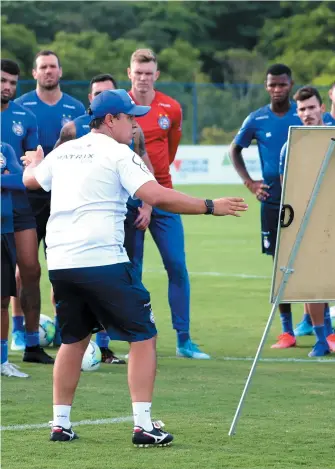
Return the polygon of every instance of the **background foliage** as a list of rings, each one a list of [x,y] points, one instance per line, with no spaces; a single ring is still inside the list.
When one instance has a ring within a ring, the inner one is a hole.
[[[120,83],[127,79],[125,72],[132,52],[139,47],[152,47],[158,55],[161,72],[160,82],[173,83],[168,87],[161,88],[182,102],[186,116],[185,126],[187,134],[197,133],[199,141],[209,143],[229,139],[246,115],[255,107],[259,107],[267,102],[267,97],[261,87],[250,87],[250,83],[261,85],[267,67],[272,63],[283,62],[292,67],[296,83],[302,84],[311,83],[321,86],[328,87],[335,77],[335,2],[328,1],[270,2],[266,1],[252,2],[219,2],[215,1],[199,2],[136,2],[120,1],[116,2],[38,1],[20,2],[12,1],[2,1],[2,56],[18,60],[22,70],[22,78],[30,78],[34,54],[43,47],[57,51],[62,61],[64,80],[89,80],[94,74],[110,71]],[[193,84],[216,84],[211,86],[196,88],[196,110]]]

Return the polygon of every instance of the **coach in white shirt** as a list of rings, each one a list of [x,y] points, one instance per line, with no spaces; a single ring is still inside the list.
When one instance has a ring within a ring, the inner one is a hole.
[[[135,117],[145,115],[151,108],[147,106],[137,106],[125,90],[102,91],[91,103],[91,132],[81,138],[67,142],[55,149],[43,160],[43,151],[29,152],[22,158],[26,166],[22,182],[30,189],[43,189],[51,192],[51,214],[47,227],[47,260],[50,280],[53,286],[62,336],[62,345],[55,360],[53,393],[54,413],[51,441],[68,441],[78,437],[71,428],[70,417],[71,406],[79,379],[82,359],[92,333],[104,327],[112,339],[130,342],[128,381],[133,406],[134,422],[133,443],[138,446],[170,444],[173,437],[151,421],[150,411],[156,370],[156,329],[150,303],[150,296],[130,264],[124,246],[124,223],[127,197],[136,197],[151,205],[173,213],[190,214],[237,215],[248,208],[241,198],[225,198],[213,200],[198,199],[164,187],[158,184],[139,156],[128,147],[132,140],[132,128]]]

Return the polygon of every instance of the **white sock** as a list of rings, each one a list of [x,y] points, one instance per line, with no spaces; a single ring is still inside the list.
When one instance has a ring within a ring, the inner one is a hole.
[[[69,405],[53,405],[53,426],[60,426],[68,430],[71,426],[70,420],[70,416],[71,406]]]
[[[134,424],[136,426],[142,427],[145,431],[150,431],[154,428],[153,427],[151,419],[151,402],[136,402],[132,403],[133,410]]]

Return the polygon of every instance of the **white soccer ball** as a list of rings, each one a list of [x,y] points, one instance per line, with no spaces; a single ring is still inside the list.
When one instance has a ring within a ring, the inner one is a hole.
[[[83,357],[81,369],[83,370],[81,371],[93,371],[97,370],[100,366],[101,361],[102,357],[101,352],[99,347],[95,342],[91,341],[90,342],[87,348]]]
[[[45,347],[49,345],[53,342],[55,335],[56,330],[55,325],[52,319],[49,317],[43,314],[40,315],[39,326],[39,332],[40,346]]]

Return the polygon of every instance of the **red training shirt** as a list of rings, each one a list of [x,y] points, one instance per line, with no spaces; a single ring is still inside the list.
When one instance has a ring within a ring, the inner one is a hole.
[[[168,188],[172,188],[172,182],[169,168],[175,157],[182,133],[181,129],[182,123],[182,110],[180,104],[175,100],[161,92],[155,90],[155,94],[149,113],[136,119],[144,133],[146,149],[155,172],[155,177],[161,185]],[[130,93],[131,98],[136,102],[131,92]]]

